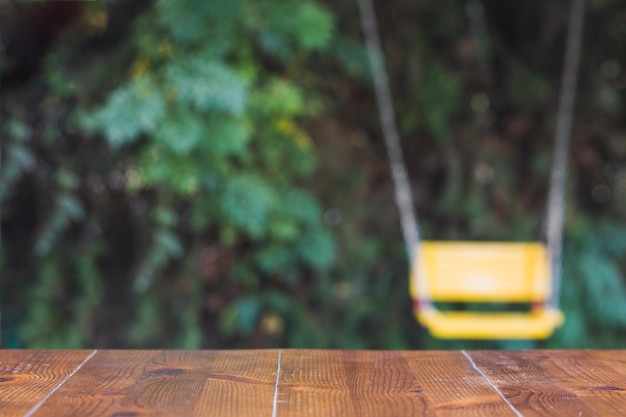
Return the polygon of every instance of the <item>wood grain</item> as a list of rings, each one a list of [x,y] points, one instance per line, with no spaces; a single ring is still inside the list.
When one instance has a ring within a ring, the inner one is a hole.
[[[278,352],[274,350],[261,350],[259,351],[220,351],[216,359],[216,364],[207,382],[194,410],[194,416],[214,416],[227,417],[256,416],[272,417],[275,388],[278,366]]]
[[[561,416],[565,417],[620,416],[626,415],[626,359],[623,352],[560,351],[556,351],[488,352],[472,352],[471,356],[491,381],[496,384],[511,403],[525,416]]]
[[[246,409],[259,411],[259,398],[263,399],[267,409],[271,411],[276,353],[271,351],[259,352],[250,351],[237,353],[221,351],[101,351],[41,406],[39,415],[135,417],[141,416],[244,415]],[[234,415],[224,412],[233,409]],[[237,414],[241,409],[244,414]]]
[[[398,352],[364,351],[288,351],[284,355],[278,394],[278,416],[401,416],[405,415],[438,416],[516,416],[509,406],[481,375],[474,370],[466,358],[458,352]]]
[[[460,352],[414,352],[404,353],[413,372],[418,376],[422,383],[427,403],[433,412],[428,415],[439,416],[503,416],[501,417],[517,415],[494,388],[472,365]]]
[[[293,417],[310,416],[383,417],[417,416],[436,417],[526,417],[543,416],[566,417],[622,417],[626,415],[626,351],[544,350],[526,351],[342,351],[287,350],[178,351],[133,351],[115,350],[91,351],[23,351],[0,350],[0,416],[86,416],[127,417],[154,416],[225,416]]]
[[[6,417],[23,416],[50,393],[82,363],[92,351],[82,351],[0,350],[0,415]]]

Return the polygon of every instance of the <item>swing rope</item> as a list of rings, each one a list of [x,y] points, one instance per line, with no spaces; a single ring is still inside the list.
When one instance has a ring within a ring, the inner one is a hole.
[[[361,22],[363,27],[379,111],[379,116],[390,164],[390,168],[394,186],[394,195],[399,214],[402,233],[410,263],[413,266],[420,242],[418,218],[413,205],[413,199],[395,117],[387,74],[384,65],[384,60],[376,21],[375,12],[371,0],[359,0]]]
[[[584,12],[584,0],[572,0],[569,19],[567,41],[558,107],[556,133],[545,223],[545,235],[551,264],[552,286],[551,297],[547,304],[551,308],[558,309],[561,284],[561,266],[565,203],[565,193],[567,166],[567,157],[571,133],[578,75]],[[389,159],[394,188],[395,201],[398,209],[403,237],[411,264],[415,262],[420,240],[418,219],[413,206],[413,199],[397,128],[388,79],[385,69],[380,39],[377,27],[375,11],[371,0],[359,0],[358,4],[372,73],[382,129]]]
[[[550,308],[558,309],[560,297],[563,236],[565,209],[567,158],[572,129],[573,115],[576,98],[576,87],[578,78],[585,3],[584,0],[573,0],[570,8],[569,25],[561,84],[561,89],[559,97],[552,170],[550,180],[546,212],[545,231],[546,242],[551,264],[552,286],[551,296],[547,303]]]

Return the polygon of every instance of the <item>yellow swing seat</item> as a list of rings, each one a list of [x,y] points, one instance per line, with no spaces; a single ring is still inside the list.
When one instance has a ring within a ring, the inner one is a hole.
[[[430,242],[421,242],[411,273],[411,290],[415,305],[415,313],[419,322],[427,328],[433,336],[442,338],[491,339],[541,339],[549,337],[557,327],[563,323],[564,317],[560,311],[546,306],[552,288],[549,262],[546,247],[540,243],[482,242]],[[506,312],[442,311],[435,308],[431,302],[474,303],[527,303],[531,305],[529,312]]]

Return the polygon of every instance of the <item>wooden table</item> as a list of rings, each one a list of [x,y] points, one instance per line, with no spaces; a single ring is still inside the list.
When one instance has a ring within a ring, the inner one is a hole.
[[[626,416],[626,351],[558,351],[344,351],[298,350],[170,351],[79,350],[74,351],[0,350],[0,415],[4,417],[21,416],[102,416],[117,417],[162,416],[353,416],[357,417],[412,416],[562,416],[566,417],[611,416]]]

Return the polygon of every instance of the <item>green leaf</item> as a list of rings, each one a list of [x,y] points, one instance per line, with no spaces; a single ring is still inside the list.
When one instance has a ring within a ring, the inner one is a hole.
[[[35,167],[36,161],[34,157],[27,147],[20,144],[14,144],[2,155],[7,159],[1,163],[2,173],[0,177],[0,201],[4,200],[4,199],[14,182],[19,179],[22,173]]]
[[[209,34],[215,35],[215,29],[232,22],[236,15],[240,10],[244,0],[180,0],[174,2],[170,0],[159,0],[156,5],[157,17],[159,21],[178,42],[197,42],[211,38],[211,42],[203,42],[209,44],[222,41],[224,36],[207,38]],[[222,32],[230,33],[232,30]]]
[[[177,61],[166,68],[166,81],[173,89],[180,102],[190,104],[199,110],[215,110],[224,111],[236,115],[242,114],[245,109],[248,95],[248,89],[244,79],[230,68],[222,63],[205,57],[192,56]]]
[[[294,260],[294,256],[291,248],[282,246],[268,246],[270,247],[265,247],[260,250],[255,259],[262,271],[270,274],[274,273],[283,272],[288,269],[292,268]]]
[[[289,219],[293,219],[306,225],[310,225],[319,224],[322,217],[321,210],[318,202],[308,193],[302,190],[296,189],[282,190],[278,211],[279,216]]]
[[[597,320],[612,325],[622,325],[626,324],[626,289],[624,286],[623,278],[619,268],[609,256],[605,256],[594,250],[588,250],[580,256],[580,269],[585,274],[587,287],[587,296],[591,302],[594,312],[597,316]]]
[[[32,133],[30,128],[26,124],[19,120],[15,119],[11,119],[6,126],[7,133],[13,138],[19,141],[22,141],[28,138]]]
[[[168,230],[164,230],[156,234],[156,240],[158,245],[164,249],[169,256],[175,257],[179,257],[184,254],[184,250],[182,245],[178,237],[172,232]]]
[[[296,37],[301,46],[306,50],[321,49],[327,46],[332,38],[333,28],[333,22],[332,15],[326,10],[315,3],[307,1],[308,2],[298,2],[294,14],[288,21],[292,23],[290,30]]]
[[[262,107],[264,112],[271,114],[298,115],[304,110],[304,99],[302,91],[299,87],[287,80],[283,79],[274,78],[261,90],[258,98],[263,104],[258,107]]]
[[[109,144],[113,147],[118,147],[124,144],[132,142],[138,139],[140,134],[152,132],[166,112],[165,101],[157,84],[151,77],[143,77],[132,81],[114,91],[109,98],[104,106],[83,118],[81,122],[84,128],[89,131],[98,130],[103,132]]]
[[[362,43],[346,37],[338,37],[332,44],[333,54],[347,72],[352,76],[364,78],[369,72],[367,52]]]
[[[601,238],[604,247],[605,246],[608,253],[617,258],[622,257],[626,252],[626,227],[614,224],[608,224],[602,228],[602,234]]]
[[[287,59],[293,54],[295,45],[306,51],[324,48],[329,45],[333,32],[333,19],[331,14],[314,1],[296,1],[290,0],[281,2],[260,2],[248,4],[244,21],[246,26],[259,34],[258,38],[263,49],[283,59]]]
[[[268,223],[268,233],[273,240],[282,241],[289,241],[293,240],[298,236],[300,231],[295,222],[284,219],[278,218]]]
[[[223,160],[229,156],[242,154],[247,149],[246,147],[251,137],[251,126],[247,119],[236,117],[213,117],[207,120],[206,129],[206,145],[204,148],[214,156]]]
[[[321,230],[316,230],[305,234],[297,244],[296,249],[302,259],[310,265],[318,269],[324,269],[329,267],[333,262],[335,258],[335,244],[330,234]]]
[[[235,225],[253,237],[260,237],[264,232],[275,197],[272,189],[264,182],[259,179],[248,176],[241,176],[230,179],[227,183],[222,197],[221,208],[223,215]]]
[[[205,127],[197,115],[186,109],[177,108],[169,113],[153,136],[156,142],[163,144],[166,148],[179,155],[187,155],[199,145],[206,136]]]
[[[227,307],[221,318],[221,323],[222,327],[227,334],[243,333],[247,335],[251,334],[255,327],[257,322],[261,307],[258,299],[253,296],[248,296],[239,299]]]

